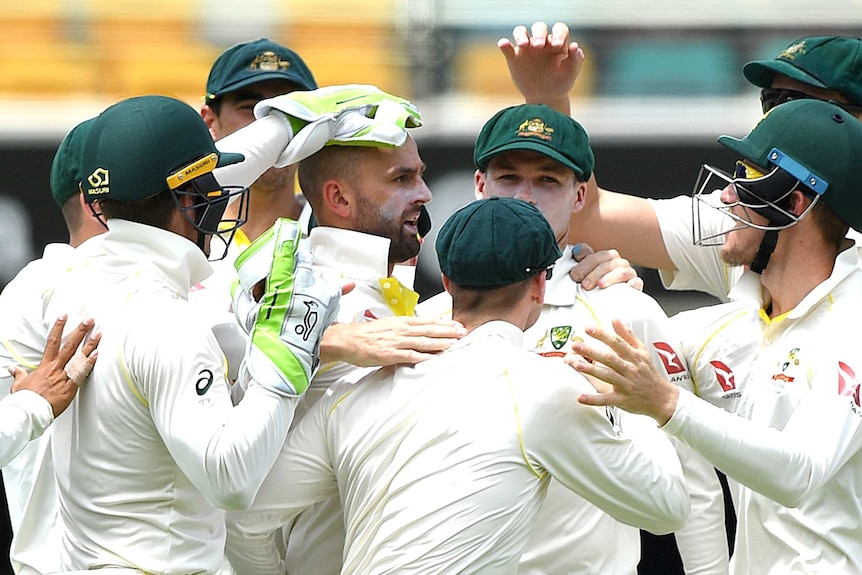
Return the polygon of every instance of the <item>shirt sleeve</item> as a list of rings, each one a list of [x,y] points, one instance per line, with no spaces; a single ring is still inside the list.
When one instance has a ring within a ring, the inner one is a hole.
[[[698,246],[694,244],[693,233],[692,198],[687,196],[681,196],[676,198],[656,200],[650,200],[658,221],[666,249],[677,270],[660,270],[660,276],[665,287],[671,290],[695,290],[707,293],[723,301],[727,301],[727,293],[742,273],[742,268],[737,266],[729,266],[721,259],[719,246]],[[719,212],[710,208],[703,207],[700,211],[699,221],[705,235],[721,234],[732,226],[732,220]]]
[[[862,419],[852,397],[813,388],[799,403],[782,431],[732,414],[710,404],[685,391],[681,391],[675,413],[663,428],[668,433],[683,440],[729,477],[786,507],[796,507],[802,499],[828,482],[843,465],[862,448]]]
[[[27,445],[31,441],[38,438],[53,421],[53,410],[49,402],[37,393],[29,390],[21,390],[5,397],[0,403],[0,467],[4,467],[20,453]]]
[[[296,399],[285,397],[252,382],[239,405],[232,407],[221,353],[214,334],[191,309],[168,330],[141,321],[124,345],[124,356],[130,360],[130,373],[134,375],[134,383],[147,403],[155,425],[177,464],[201,492],[215,505],[224,509],[248,508],[282,446],[293,417]]]
[[[300,512],[318,502],[327,500],[338,495],[338,485],[328,449],[327,428],[332,406],[331,398],[338,394],[332,394],[314,404],[288,436],[283,448],[250,509],[244,511],[228,513],[226,518],[227,530],[226,555],[239,575],[281,575],[280,558],[276,541],[277,532]]]
[[[729,552],[725,520],[724,493],[713,465],[680,440],[674,443],[681,462],[687,488],[691,498],[691,510],[685,525],[674,534],[686,575],[728,575]]]
[[[220,152],[242,153],[244,161],[217,168],[213,173],[221,186],[249,187],[261,174],[274,165],[290,140],[289,130],[286,120],[278,118],[275,113],[256,120],[247,126],[217,141],[216,146]]]
[[[621,522],[659,534],[675,531],[682,526],[688,513],[690,503],[679,461],[670,440],[653,424],[638,426],[637,432],[629,436],[617,434],[605,410],[580,404],[576,398],[591,387],[585,382],[577,386],[579,379],[558,370],[554,377],[571,383],[557,388],[553,399],[535,409],[529,420],[524,422],[524,439],[528,456],[535,465],[546,470],[554,478]],[[559,366],[562,371],[571,369],[566,366]]]

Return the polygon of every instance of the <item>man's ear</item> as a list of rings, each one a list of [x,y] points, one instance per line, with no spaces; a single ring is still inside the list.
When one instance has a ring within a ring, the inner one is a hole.
[[[547,278],[546,280],[547,273],[543,271],[535,275],[530,282],[530,294],[533,301],[537,303],[543,303],[545,293]]]
[[[215,128],[218,121],[218,117],[210,106],[204,103],[200,110],[200,114],[210,132],[211,137],[215,140],[217,137],[217,131]]]
[[[477,169],[474,175],[474,194],[476,199],[486,199],[485,188],[486,177],[486,173],[482,171]]]
[[[325,209],[326,210],[341,218],[346,219],[351,216],[355,202],[352,196],[352,190],[348,189],[342,182],[336,179],[330,179],[325,182],[322,187],[321,193]]]
[[[583,209],[586,201],[587,186],[587,182],[580,182],[576,180],[576,195],[575,200],[573,204],[572,213],[575,213]]]
[[[451,282],[448,277],[443,274],[441,274],[442,284],[444,288],[445,291],[451,294]]]
[[[803,214],[813,200],[799,189],[797,189],[792,192],[790,199],[790,205],[788,211],[797,216]]]

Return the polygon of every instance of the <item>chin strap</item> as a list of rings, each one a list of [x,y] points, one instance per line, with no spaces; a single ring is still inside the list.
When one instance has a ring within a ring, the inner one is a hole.
[[[758,251],[750,267],[750,270],[759,274],[764,270],[768,263],[771,255],[776,247],[778,236],[778,230],[767,230],[762,240]]]

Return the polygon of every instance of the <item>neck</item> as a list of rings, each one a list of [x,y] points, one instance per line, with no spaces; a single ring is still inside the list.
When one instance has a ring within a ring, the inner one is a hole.
[[[284,188],[276,192],[259,193],[252,185],[249,201],[248,219],[241,229],[252,242],[274,225],[276,219],[283,218],[298,220],[301,214],[303,206],[302,199],[291,189]],[[225,213],[225,218],[236,218],[238,207],[235,203],[228,207]]]
[[[514,325],[523,331],[530,327],[535,321],[535,306],[529,298],[525,298],[521,303],[513,306],[508,306],[503,310],[501,305],[495,309],[468,311],[459,310],[453,305],[453,320],[460,322],[469,332],[490,321],[505,321]]]
[[[806,295],[831,275],[838,252],[834,247],[828,245],[818,237],[814,237],[810,234],[787,234],[793,227],[781,232],[779,242],[773,255],[761,276],[761,284],[771,297],[771,307],[768,315],[773,318],[788,312],[798,305]]]

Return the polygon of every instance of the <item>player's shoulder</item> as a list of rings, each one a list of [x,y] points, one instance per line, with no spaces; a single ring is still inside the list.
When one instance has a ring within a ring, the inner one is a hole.
[[[583,292],[583,297],[597,309],[605,315],[609,314],[615,317],[666,317],[661,305],[650,295],[625,284],[614,284],[603,288],[597,288],[593,290]]]
[[[539,400],[547,400],[553,402],[562,395],[587,393],[595,391],[585,377],[558,357],[547,357],[522,349],[513,350],[505,356],[503,365],[510,380],[516,387],[523,386],[524,391]]]

